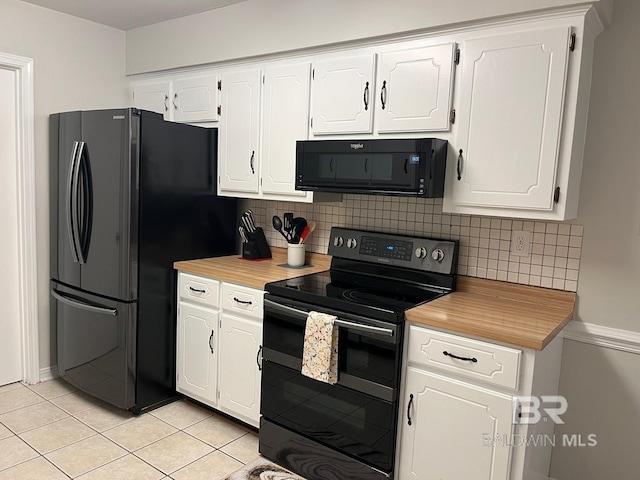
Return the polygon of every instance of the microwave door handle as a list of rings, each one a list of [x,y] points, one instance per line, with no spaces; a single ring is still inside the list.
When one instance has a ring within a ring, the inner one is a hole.
[[[361,324],[347,321],[337,318],[334,322],[337,326],[367,333],[371,333],[393,337],[395,332],[391,329]],[[275,310],[293,315],[297,318],[302,319],[306,319],[308,315],[308,312],[274,302],[265,298],[263,302],[267,306]]]

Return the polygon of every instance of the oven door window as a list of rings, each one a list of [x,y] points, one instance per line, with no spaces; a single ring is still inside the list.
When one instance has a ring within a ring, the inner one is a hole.
[[[354,390],[337,385],[331,385],[314,380],[304,376],[297,371],[265,360],[262,375],[262,389],[261,414],[270,420],[327,446],[341,451],[372,466],[388,472],[392,469],[392,464],[396,426],[396,404],[382,400]]]
[[[394,401],[396,397],[395,392],[399,386],[399,371],[401,348],[399,336],[401,331],[399,326],[392,326],[395,336],[387,336],[349,328],[344,326],[339,326],[338,362],[339,370],[338,383],[353,388],[365,391],[388,401]],[[289,313],[266,308],[263,328],[265,357],[296,370],[301,369],[307,312]],[[346,323],[357,323],[357,321],[346,318]],[[385,322],[377,322],[374,326],[385,326]]]

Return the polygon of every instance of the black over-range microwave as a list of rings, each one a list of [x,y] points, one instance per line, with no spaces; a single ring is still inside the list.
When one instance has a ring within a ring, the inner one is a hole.
[[[447,149],[448,141],[432,138],[416,139],[327,140],[321,141],[298,141],[296,155],[296,190],[348,193],[413,196],[436,198],[443,197]]]

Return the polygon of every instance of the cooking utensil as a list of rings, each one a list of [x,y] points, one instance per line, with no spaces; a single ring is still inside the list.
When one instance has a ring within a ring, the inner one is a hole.
[[[292,212],[286,212],[288,213],[284,213],[283,222],[284,220],[283,228],[286,233],[287,233],[288,237],[288,241],[291,242],[293,237],[293,227],[294,229],[293,221],[294,217]]]
[[[245,214],[249,220],[252,228],[253,228],[253,231],[256,231],[257,228],[254,215],[252,210],[250,209],[248,209],[245,213]]]
[[[275,215],[274,215],[272,219],[272,224],[274,229],[277,231],[289,242],[289,240],[288,236],[282,231],[283,225],[282,221],[279,216]]]
[[[307,225],[303,230],[300,236],[299,244],[300,243],[304,243],[304,242],[310,233],[311,234],[316,228],[316,222],[314,221],[309,221]]]
[[[292,239],[291,243],[298,244],[300,239],[301,234],[304,229],[307,225],[306,219],[302,217],[295,217],[293,220],[293,230]]]

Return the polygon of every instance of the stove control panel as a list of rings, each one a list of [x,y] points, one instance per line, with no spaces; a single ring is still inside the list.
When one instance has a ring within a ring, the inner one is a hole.
[[[333,226],[327,254],[336,257],[388,265],[444,274],[451,274],[456,271],[457,261],[457,242],[452,240],[442,240],[348,229]]]

